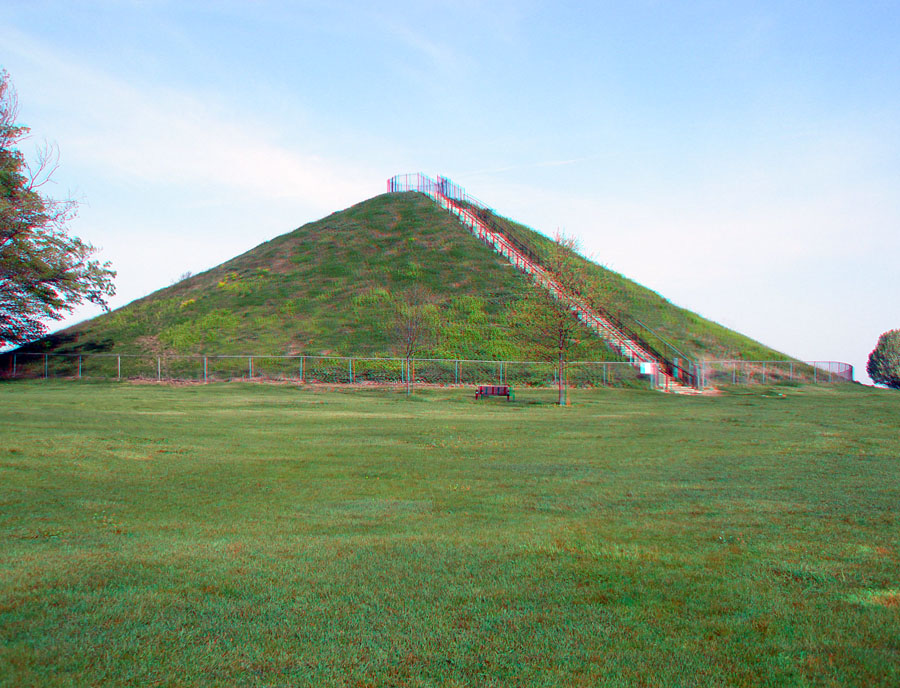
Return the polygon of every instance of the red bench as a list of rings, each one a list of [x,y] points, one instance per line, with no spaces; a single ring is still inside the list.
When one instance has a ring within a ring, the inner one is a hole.
[[[511,393],[509,385],[482,385],[477,388],[475,395],[476,400],[486,396],[506,396],[508,402],[511,398]]]

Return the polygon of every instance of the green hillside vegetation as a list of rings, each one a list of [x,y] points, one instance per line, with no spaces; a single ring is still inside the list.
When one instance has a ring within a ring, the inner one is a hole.
[[[120,353],[148,353],[273,354],[396,355],[402,347],[393,325],[399,303],[414,284],[425,288],[434,298],[431,318],[438,334],[419,351],[420,356],[481,359],[519,359],[528,355],[511,335],[508,322],[515,304],[531,287],[527,280],[487,247],[473,238],[456,220],[420,194],[381,195],[273,239],[217,267],[48,338],[45,345],[59,352],[115,350]],[[588,359],[618,360],[601,342],[588,337],[578,353]]]
[[[396,356],[403,347],[393,323],[405,293],[415,285],[422,287],[434,298],[428,312],[436,334],[416,353],[420,357],[518,360],[533,357],[513,328],[518,301],[533,287],[528,279],[472,236],[457,220],[419,193],[383,194],[273,239],[217,267],[160,290],[119,309],[63,331],[29,348],[63,353],[112,351],[123,354],[216,354]],[[656,293],[581,257],[591,277],[596,299],[633,312],[694,357],[785,358],[754,341],[671,304]],[[570,358],[588,360],[622,360],[588,332]],[[505,229],[541,251],[550,240],[523,226],[499,217]]]
[[[587,275],[588,286],[584,294],[592,304],[599,305],[612,314],[625,315],[637,319],[694,360],[743,358],[749,360],[791,360],[789,356],[774,350],[748,337],[673,304],[657,293],[617,273],[578,254],[576,258]],[[528,246],[537,256],[547,256],[553,243],[551,239],[507,218],[491,213],[491,219],[509,236]]]

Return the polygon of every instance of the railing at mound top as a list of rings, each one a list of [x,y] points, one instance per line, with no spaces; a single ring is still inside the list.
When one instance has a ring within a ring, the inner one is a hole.
[[[516,268],[528,274],[574,312],[578,318],[614,346],[634,364],[654,363],[664,377],[667,388],[669,378],[693,387],[701,387],[697,364],[644,323],[624,313],[614,313],[587,300],[582,294],[568,292],[557,282],[554,275],[544,266],[539,253],[520,239],[512,236],[495,221],[493,211],[481,201],[467,194],[463,188],[444,177],[438,176],[436,180],[420,173],[396,175],[387,181],[388,193],[414,191],[426,194],[444,208],[453,213],[480,238],[509,260]]]
[[[408,192],[413,191],[423,193],[431,197],[439,196],[478,208],[486,210],[491,210],[488,206],[478,199],[467,194],[463,188],[445,177],[438,176],[436,180],[420,173],[395,175],[387,181],[387,189],[388,193]]]

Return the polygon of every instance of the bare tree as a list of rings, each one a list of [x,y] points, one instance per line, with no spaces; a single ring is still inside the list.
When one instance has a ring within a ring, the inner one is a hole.
[[[191,271],[185,271],[171,281],[172,285],[179,283],[188,279],[194,275]]]
[[[415,374],[412,359],[421,350],[433,342],[436,331],[437,310],[433,294],[421,285],[415,285],[403,291],[395,300],[394,337],[399,353],[405,358],[407,394],[411,394],[411,386]]]
[[[558,232],[542,264],[554,277],[563,292],[556,295],[544,287],[535,285],[512,312],[511,323],[515,328],[518,338],[531,353],[540,359],[555,362],[557,367],[558,403],[562,406],[567,405],[567,362],[573,349],[580,344],[585,329],[565,302],[566,296],[579,294],[584,288],[586,280],[585,272],[576,255],[579,242]]]

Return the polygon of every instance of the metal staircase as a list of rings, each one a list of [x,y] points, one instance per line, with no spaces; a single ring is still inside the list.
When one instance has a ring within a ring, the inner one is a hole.
[[[583,296],[564,288],[553,273],[542,266],[536,254],[528,246],[504,233],[498,225],[491,221],[491,210],[481,202],[467,195],[461,187],[440,176],[435,180],[420,174],[399,175],[388,180],[388,192],[418,191],[426,195],[442,208],[454,215],[475,236],[509,261],[515,268],[528,275],[572,311],[575,317],[599,336],[643,374],[649,375],[658,389],[676,393],[697,393],[700,386],[691,361],[683,356],[666,356],[637,331],[642,328],[678,354],[680,353],[654,332],[635,319],[629,324],[621,318],[589,304]]]

